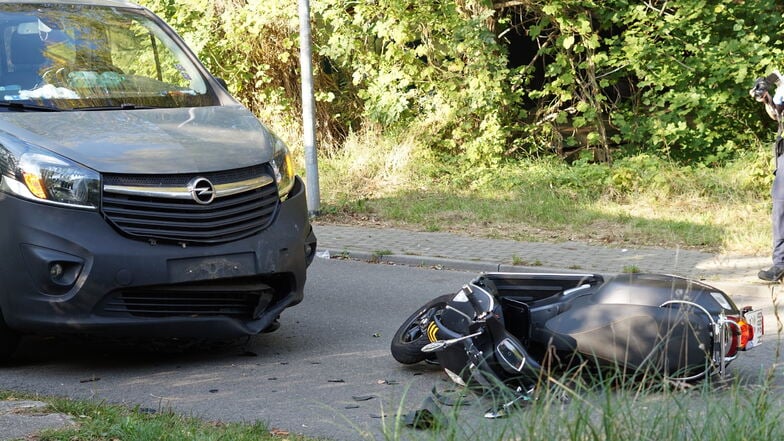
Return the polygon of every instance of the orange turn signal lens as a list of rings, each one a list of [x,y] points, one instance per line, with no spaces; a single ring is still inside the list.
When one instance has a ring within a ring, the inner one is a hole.
[[[24,180],[26,185],[32,194],[37,197],[41,199],[47,199],[47,195],[42,181],[41,177],[33,173],[23,172]]]
[[[753,326],[744,320],[745,319],[740,319],[738,322],[741,330],[740,335],[740,348],[745,351],[748,342],[754,339],[754,331]]]

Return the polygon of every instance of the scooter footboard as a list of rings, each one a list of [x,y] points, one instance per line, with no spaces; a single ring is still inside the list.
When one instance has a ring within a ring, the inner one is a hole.
[[[545,325],[545,333],[549,336],[550,344],[560,353],[578,354],[581,359],[602,366],[618,367],[622,371],[638,373],[648,373],[673,377],[686,378],[706,370],[711,360],[712,328],[705,315],[686,308],[665,308],[640,305],[594,304],[567,311],[547,321]]]

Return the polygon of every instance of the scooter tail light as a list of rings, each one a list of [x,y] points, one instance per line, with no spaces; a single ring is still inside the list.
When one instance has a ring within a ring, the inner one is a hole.
[[[738,350],[738,346],[739,340],[737,334],[731,330],[731,336],[726,354],[725,355],[726,358],[732,358],[737,354]]]
[[[728,316],[727,318],[737,324],[737,327],[733,326],[730,327],[730,331],[732,336],[730,347],[726,356],[731,357],[735,355],[738,350],[746,350],[748,343],[754,339],[754,327],[743,318],[735,316]]]
[[[749,319],[746,315],[749,313],[755,312],[752,306],[745,306],[741,311],[743,316],[745,320],[749,321],[749,325],[752,327],[752,338],[749,340],[753,340],[758,335],[754,334],[754,328],[760,336],[764,335],[764,315],[760,314],[754,316],[757,320],[756,327],[751,323],[755,318]]]
[[[739,323],[741,328],[740,339],[740,346],[742,350],[746,350],[748,343],[754,339],[754,329],[752,325],[745,321],[746,320],[741,319]]]

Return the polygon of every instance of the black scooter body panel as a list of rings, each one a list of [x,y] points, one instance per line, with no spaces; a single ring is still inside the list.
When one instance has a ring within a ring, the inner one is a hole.
[[[685,375],[694,370],[703,369],[710,356],[709,352],[712,345],[711,326],[706,316],[687,309],[639,305],[607,304],[588,304],[578,308],[573,308],[549,320],[544,327],[550,336],[550,343],[559,353],[576,354],[584,360],[603,366],[621,367],[625,370],[644,371],[667,375]]]

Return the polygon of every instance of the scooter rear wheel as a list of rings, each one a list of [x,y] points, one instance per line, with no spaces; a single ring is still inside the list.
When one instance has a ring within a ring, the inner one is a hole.
[[[414,364],[426,360],[432,355],[421,351],[422,348],[430,342],[427,336],[421,329],[420,324],[422,318],[431,313],[444,308],[449,300],[453,297],[453,294],[447,294],[438,297],[430,301],[421,307],[414,313],[406,319],[394,335],[391,344],[391,352],[393,357],[397,361],[403,364]]]

